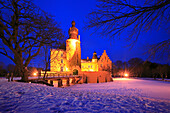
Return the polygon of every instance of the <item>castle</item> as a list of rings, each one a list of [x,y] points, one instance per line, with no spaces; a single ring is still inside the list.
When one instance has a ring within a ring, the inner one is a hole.
[[[72,27],[70,27],[68,33],[69,33],[69,37],[66,41],[66,50],[62,49],[51,49],[51,55],[50,70],[51,72],[62,73],[66,73],[72,75],[78,75],[84,73],[88,76],[92,73],[88,73],[91,72],[95,73],[97,77],[100,71],[100,76],[102,75],[101,72],[105,71],[110,72],[112,68],[112,62],[109,58],[106,52],[106,50],[104,50],[103,54],[98,59],[96,51],[93,54],[92,60],[91,58],[90,60],[88,56],[87,59],[81,59],[81,56],[80,35],[78,35],[78,30],[75,26],[75,21],[72,21]]]
[[[72,21],[72,28],[71,26],[68,32],[69,34],[69,39],[66,40],[66,50],[62,49],[51,49],[51,61],[50,70],[54,72],[67,72],[74,73],[78,74],[80,70],[80,72],[89,71],[95,72],[102,71],[110,71],[112,68],[112,62],[109,58],[105,50],[104,51],[100,58],[97,58],[97,54],[95,51],[93,54],[92,60],[91,58],[90,60],[88,56],[87,59],[81,59],[81,52],[80,39],[80,35],[78,35],[78,30],[75,26],[75,21]]]

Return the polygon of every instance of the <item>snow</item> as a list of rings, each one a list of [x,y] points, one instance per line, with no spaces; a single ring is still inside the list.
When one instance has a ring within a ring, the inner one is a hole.
[[[90,84],[80,85],[80,84],[70,87],[71,89],[76,90],[80,90],[97,91],[111,93],[119,94],[127,96],[138,96],[151,98],[156,99],[166,100],[170,101],[170,82],[159,81],[151,80],[134,79],[126,78],[116,78],[112,80],[115,82],[95,84]]]
[[[134,79],[114,79],[114,82],[90,84],[79,84],[64,88],[60,88],[47,86],[39,84],[13,82],[9,82],[5,79],[0,79],[0,112],[9,112],[24,113],[22,112],[29,113],[35,113],[39,112],[43,113],[56,112],[65,112],[69,113],[80,112],[94,112],[98,113],[102,112],[125,112],[129,113],[133,112],[137,112],[141,113],[146,112],[162,112],[166,113],[170,112],[170,83],[168,82],[148,80]]]

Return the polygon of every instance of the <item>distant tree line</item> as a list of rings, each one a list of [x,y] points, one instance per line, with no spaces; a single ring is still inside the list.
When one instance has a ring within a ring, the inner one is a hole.
[[[113,70],[112,68],[113,76],[115,77],[120,76],[118,77],[123,77],[124,75],[124,73],[128,73],[130,77],[147,77],[156,79],[157,78],[162,78],[163,81],[166,78],[170,78],[170,65],[168,64],[161,64],[148,61],[144,61],[140,58],[131,58],[129,61],[125,62],[123,62],[119,60],[114,63],[113,64]]]
[[[4,62],[0,62],[0,77],[7,77],[7,75],[11,76],[12,73],[14,77],[20,77],[20,74],[18,70],[16,65],[12,64],[5,65],[5,63]],[[38,69],[40,68],[32,67],[28,67],[28,76],[33,76],[34,73],[37,73],[38,75]]]

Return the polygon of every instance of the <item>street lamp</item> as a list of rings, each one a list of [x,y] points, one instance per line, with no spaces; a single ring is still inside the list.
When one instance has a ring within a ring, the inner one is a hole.
[[[38,74],[35,72],[32,74],[35,76]]]
[[[126,77],[130,76],[126,73],[123,75]]]

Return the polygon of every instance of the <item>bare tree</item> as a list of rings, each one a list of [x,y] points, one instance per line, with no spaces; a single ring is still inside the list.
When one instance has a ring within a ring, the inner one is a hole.
[[[4,55],[10,59],[15,63],[23,81],[27,81],[28,80],[27,67],[29,63],[33,58],[39,54],[40,50],[44,44],[58,43],[59,39],[60,41],[61,30],[58,25],[54,20],[52,16],[43,11],[34,5],[31,1],[32,0],[1,0],[0,3],[0,52],[3,56]]]
[[[119,69],[123,69],[123,62],[119,60],[115,62],[115,66]]]
[[[164,73],[164,69],[162,65],[160,65],[157,67],[157,71],[160,75],[162,79],[163,81],[164,79],[164,75],[163,77]]]
[[[165,64],[163,65],[159,64],[159,66],[157,68],[157,72],[161,77],[163,81],[165,77],[166,78],[167,78],[168,68],[169,66]]]
[[[136,42],[140,33],[144,31],[148,31],[152,27],[160,29],[161,25],[165,24],[164,25],[164,27],[167,25],[169,31],[169,25],[168,27],[170,20],[170,0],[98,0],[97,4],[96,9],[88,15],[89,20],[87,24],[87,28],[94,28],[96,33],[96,31],[97,31],[101,33],[102,35],[109,36],[113,38],[117,37],[120,34],[125,31],[127,31],[128,32],[130,36],[128,38],[133,41],[131,42]],[[152,48],[148,51],[152,55],[159,51],[160,49],[164,49],[161,51],[165,51],[164,47],[165,48],[167,48],[168,52],[167,52],[169,59],[170,57],[170,39],[168,39],[156,45],[152,46]],[[130,43],[133,44],[135,43]]]
[[[66,50],[66,46],[65,43],[62,42],[66,40],[63,39],[67,38],[63,35],[62,34],[63,40],[62,39],[58,45],[55,45],[51,44],[50,46],[50,44],[43,46],[43,50],[44,54],[43,52],[44,58],[45,67],[43,79],[45,80],[46,74],[47,76],[47,72],[49,69],[49,64],[55,62],[56,60],[60,60],[58,58],[59,52],[53,51],[49,49],[55,48],[62,49]]]
[[[140,58],[132,58],[128,61],[129,67],[130,72],[137,76],[141,77],[141,76],[143,69],[143,65],[142,65],[144,61]]]
[[[15,65],[13,64],[8,64],[7,67],[7,71],[10,73],[14,73],[15,69]]]
[[[0,61],[0,76],[6,76],[7,72],[6,68],[5,70],[6,66],[5,63]]]

